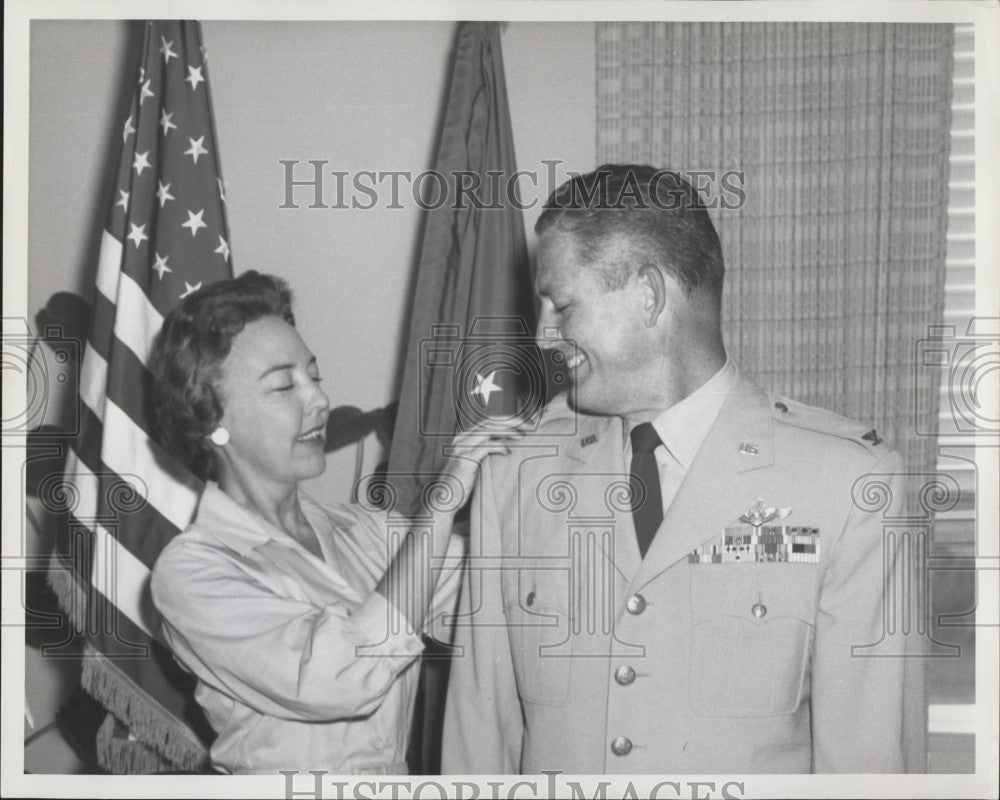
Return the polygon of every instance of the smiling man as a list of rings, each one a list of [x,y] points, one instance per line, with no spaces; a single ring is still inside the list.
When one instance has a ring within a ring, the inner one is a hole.
[[[870,657],[884,633],[886,571],[897,569],[896,553],[885,549],[880,518],[852,502],[854,483],[868,474],[886,475],[897,503],[902,496],[900,459],[867,426],[768,393],[744,376],[725,350],[721,330],[723,261],[718,237],[697,193],[678,174],[640,166],[607,166],[566,183],[553,194],[538,222],[537,290],[541,300],[539,344],[565,350],[572,378],[571,391],[548,405],[536,435],[509,457],[493,457],[484,465],[473,511],[470,566],[463,590],[446,714],[443,765],[451,773],[767,773],[923,771],[923,689],[915,659]]]

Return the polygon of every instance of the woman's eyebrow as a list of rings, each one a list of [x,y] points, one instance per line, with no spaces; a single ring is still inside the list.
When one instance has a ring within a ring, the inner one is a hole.
[[[285,363],[274,365],[268,368],[259,376],[258,380],[261,380],[273,372],[292,369],[295,365],[292,363]]]
[[[288,363],[277,364],[268,368],[259,376],[258,380],[261,380],[270,374],[277,371],[293,369],[295,364],[290,362]],[[312,355],[307,363],[307,366],[311,366],[317,362],[316,356]]]

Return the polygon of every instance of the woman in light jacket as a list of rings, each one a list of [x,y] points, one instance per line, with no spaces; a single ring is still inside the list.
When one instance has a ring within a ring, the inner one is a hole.
[[[316,360],[295,329],[288,289],[280,279],[249,272],[193,293],[167,317],[153,351],[153,429],[161,444],[207,482],[194,522],[164,549],[154,568],[151,587],[167,639],[179,661],[199,678],[195,696],[218,735],[209,753],[215,768],[228,773],[274,773],[280,770],[322,769],[332,773],[402,774],[422,648],[420,634],[442,611],[453,609],[462,554],[461,538],[450,536],[457,501],[419,525],[387,528],[387,515],[356,506],[319,504],[299,488],[299,481],[320,475],[325,468],[324,435],[329,408]],[[481,458],[507,449],[501,440],[475,433],[459,435],[454,442],[465,455],[451,459],[441,477],[456,499],[469,495]]]

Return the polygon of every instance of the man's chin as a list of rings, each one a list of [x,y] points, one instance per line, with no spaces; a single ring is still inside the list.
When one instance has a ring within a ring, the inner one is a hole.
[[[617,414],[615,410],[607,407],[608,403],[603,404],[583,387],[573,381],[568,391],[567,402],[574,411],[585,414],[607,416],[613,416]]]

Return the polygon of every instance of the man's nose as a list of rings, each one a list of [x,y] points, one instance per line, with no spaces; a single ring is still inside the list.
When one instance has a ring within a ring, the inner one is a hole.
[[[540,314],[535,336],[538,346],[542,349],[550,349],[558,347],[562,343],[562,338],[559,326],[553,313],[543,308]]]

